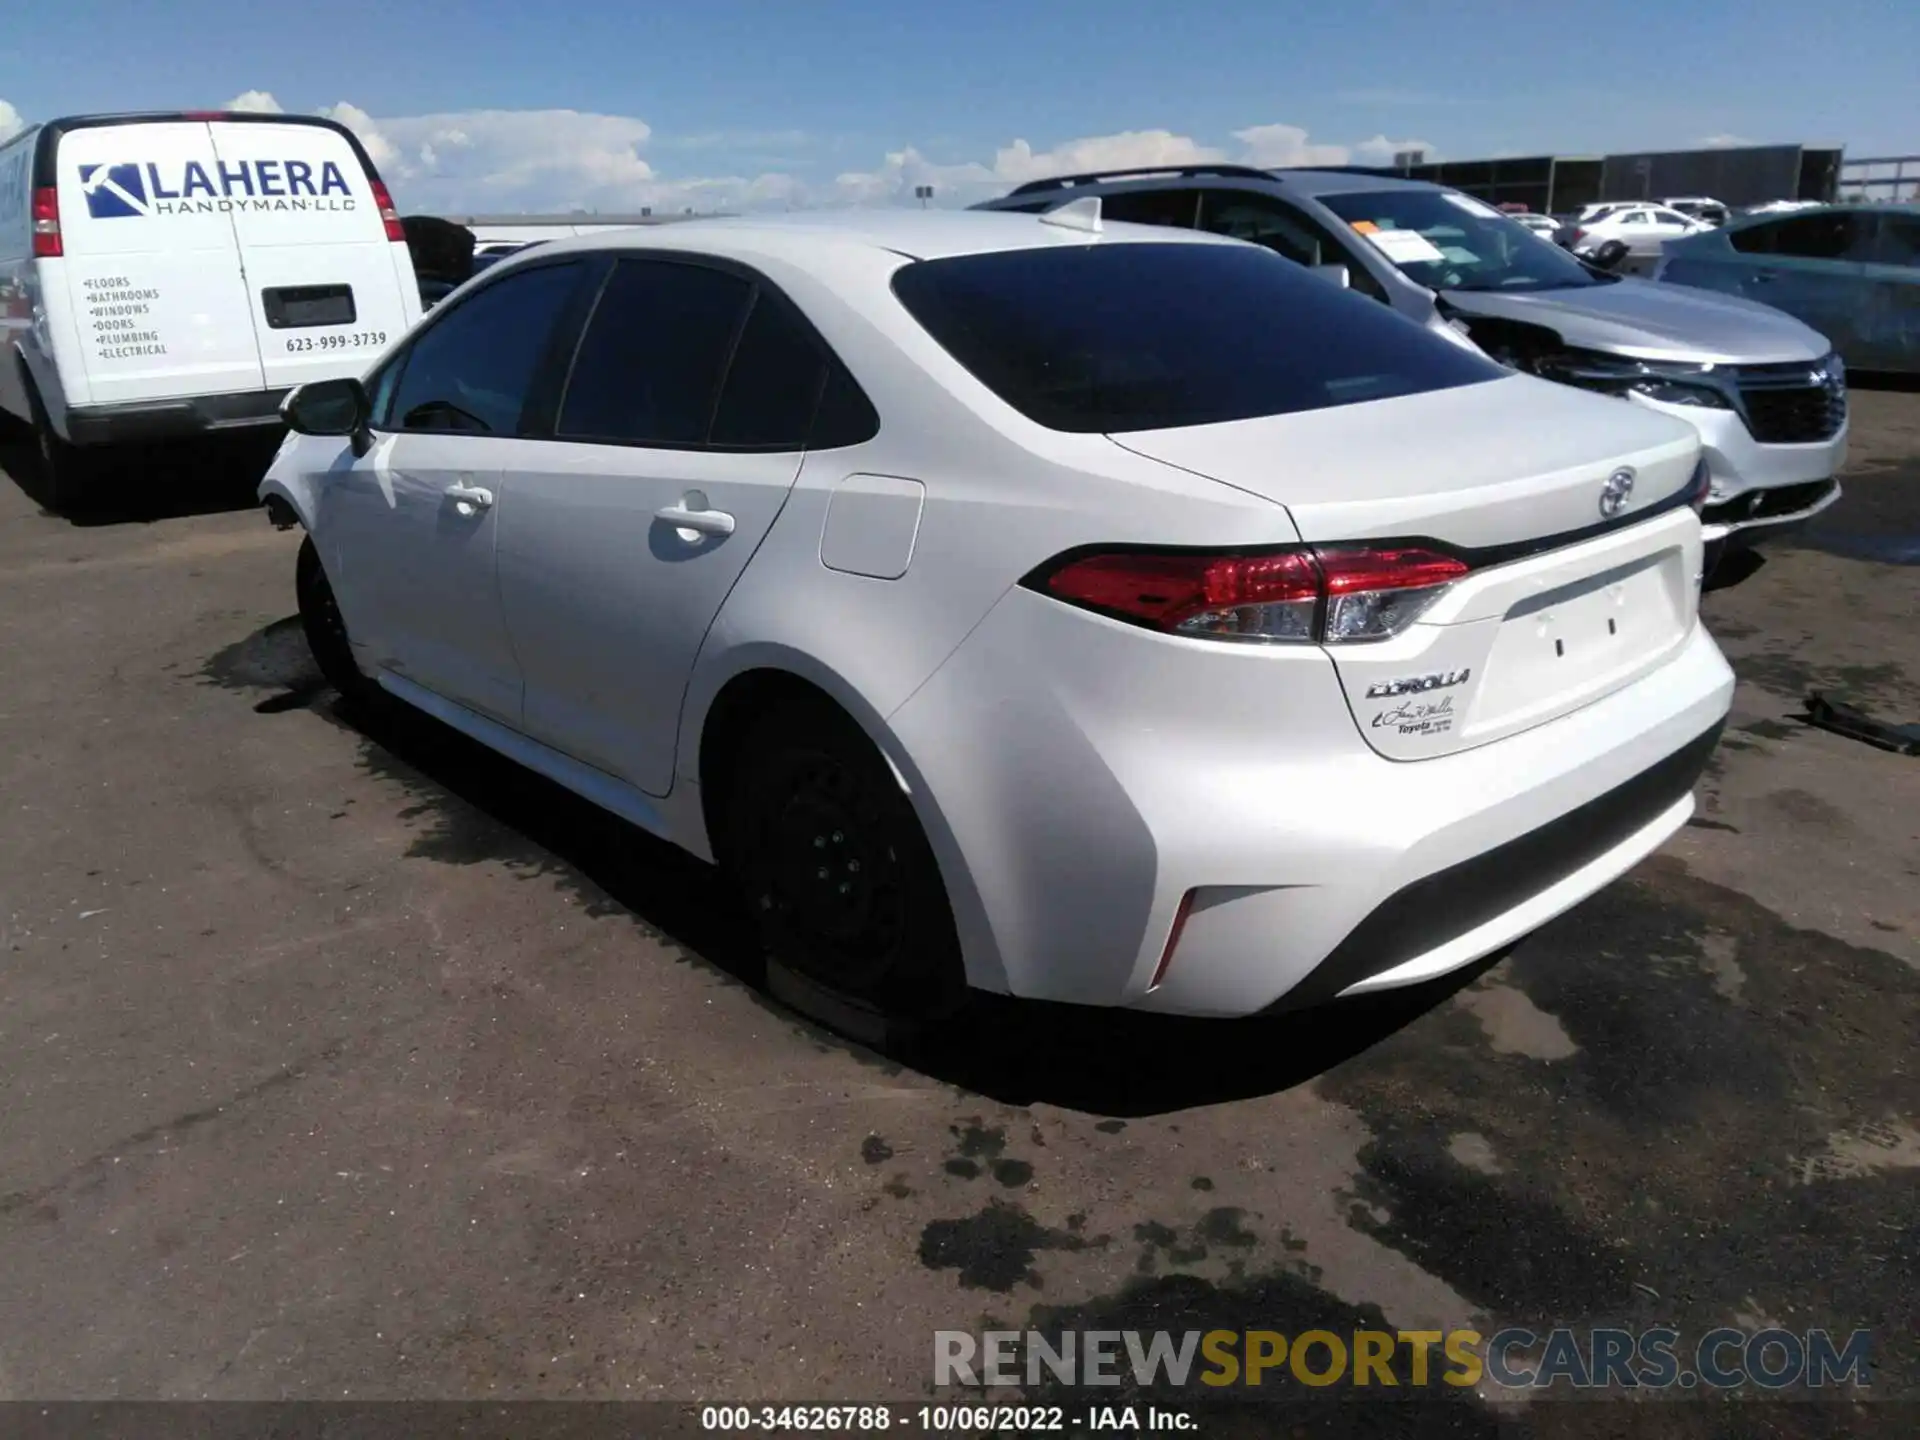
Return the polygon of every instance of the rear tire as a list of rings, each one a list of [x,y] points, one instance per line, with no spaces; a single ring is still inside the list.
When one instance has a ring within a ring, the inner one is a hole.
[[[71,444],[58,435],[37,392],[29,380],[28,387],[32,428],[36,444],[39,486],[43,504],[56,513],[69,516],[82,512],[92,495],[98,468],[96,455]]]
[[[771,976],[779,969],[888,1023],[917,1029],[951,1017],[964,1005],[967,992],[957,933],[938,865],[914,810],[883,757],[852,721],[825,703],[784,705],[762,718],[742,739],[728,792],[720,854],[758,927]],[[860,1029],[844,1020],[845,1006],[819,1010],[796,1001],[836,1028]]]
[[[296,589],[300,619],[311,652],[323,677],[348,701],[366,704],[380,694],[379,687],[361,672],[353,655],[346,625],[313,541],[310,535],[303,540],[296,562]]]

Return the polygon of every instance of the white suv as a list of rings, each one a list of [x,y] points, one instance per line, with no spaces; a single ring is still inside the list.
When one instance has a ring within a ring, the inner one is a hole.
[[[1195,233],[1099,223],[1071,210],[1056,216],[920,213],[699,222],[555,242],[502,261],[439,308],[361,382],[317,382],[289,397],[290,436],[261,489],[277,519],[306,527],[297,588],[322,667],[347,692],[403,700],[735,875],[781,973],[876,1010],[939,1015],[972,987],[1059,1000],[1228,1016],[1418,982],[1501,948],[1613,879],[1679,828],[1729,702],[1733,677],[1696,616],[1705,474],[1697,435],[1679,421],[1507,370],[1255,246]]]

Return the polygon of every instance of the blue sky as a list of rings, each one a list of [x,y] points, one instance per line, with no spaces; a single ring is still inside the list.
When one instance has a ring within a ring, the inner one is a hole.
[[[0,126],[68,112],[246,104],[333,113],[362,131],[406,209],[728,206],[902,201],[922,182],[957,204],[1063,167],[1223,158],[1274,164],[1376,158],[1398,141],[1457,158],[1688,146],[1710,140],[1843,142],[1851,154],[1920,153],[1920,4],[1763,0],[1626,0],[1561,3],[1151,3],[1147,0],[981,0],[937,5],[846,0],[714,0],[652,5],[625,0],[437,0],[388,6],[353,0],[296,7],[218,1],[23,5],[0,37]]]

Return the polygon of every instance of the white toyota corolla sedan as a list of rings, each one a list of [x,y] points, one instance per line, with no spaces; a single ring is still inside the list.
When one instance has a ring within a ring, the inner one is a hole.
[[[1731,700],[1732,674],[1697,616],[1704,472],[1696,432],[1676,420],[1507,370],[1256,246],[1192,232],[1101,223],[1090,201],[1051,215],[915,212],[690,222],[551,243],[501,262],[448,298],[359,381],[313,382],[286,399],[290,434],[260,490],[276,520],[305,527],[296,583],[308,637],[327,676],[344,691],[392,695],[736,876],[779,970],[878,1013],[938,1017],[973,988],[1055,1000],[1227,1017],[1415,983],[1497,951],[1619,876],[1681,826]]]

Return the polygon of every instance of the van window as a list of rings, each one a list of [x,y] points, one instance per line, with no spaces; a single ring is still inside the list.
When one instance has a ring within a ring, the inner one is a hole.
[[[603,290],[578,349],[559,414],[557,438],[680,447],[705,444],[713,417],[717,391],[753,294],[753,284],[737,275],[705,266],[649,259],[620,260]]]
[[[443,431],[510,436],[520,433],[523,410],[556,325],[579,279],[581,265],[572,262],[517,271],[455,303],[423,330],[395,363],[399,368],[385,411],[375,410],[380,428],[414,431]],[[374,382],[376,396],[390,389],[385,373]]]
[[[1501,379],[1508,371],[1394,313],[1258,249],[1182,241],[1172,236],[1165,242],[1017,250],[913,262],[896,272],[892,288],[905,309],[980,382],[1031,420],[1055,430],[1084,433],[1126,432],[1206,424],[1344,405]]]

